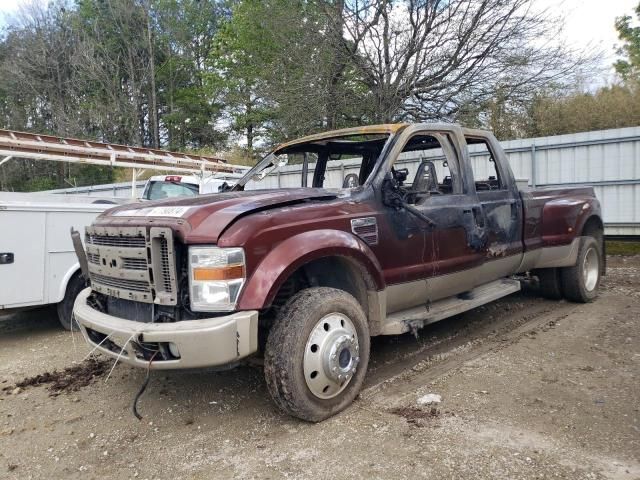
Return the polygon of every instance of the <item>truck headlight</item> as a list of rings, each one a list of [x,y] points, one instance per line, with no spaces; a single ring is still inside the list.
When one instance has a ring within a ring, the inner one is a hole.
[[[209,246],[191,246],[188,251],[189,259],[189,282],[191,311],[231,311],[235,309],[238,297],[246,278],[245,259],[243,248],[221,248]]]

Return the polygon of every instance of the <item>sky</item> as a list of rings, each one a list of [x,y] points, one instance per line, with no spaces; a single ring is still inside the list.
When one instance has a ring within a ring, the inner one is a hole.
[[[633,8],[640,3],[640,0],[534,0],[534,4],[542,9],[548,9],[554,15],[565,17],[565,36],[568,44],[579,49],[583,48],[601,50],[605,56],[604,60],[609,66],[615,59],[614,47],[618,40],[614,26],[615,18],[624,15],[633,15]],[[6,23],[6,16],[16,11],[19,4],[34,0],[0,0],[0,27]]]
[[[637,6],[640,0],[537,0],[534,2],[542,8],[549,8],[552,13],[564,17],[565,21],[565,36],[570,45],[580,48],[589,48],[600,49],[611,59],[615,58],[614,47],[618,42],[617,33],[614,27],[616,17],[627,15],[634,17],[633,9]]]

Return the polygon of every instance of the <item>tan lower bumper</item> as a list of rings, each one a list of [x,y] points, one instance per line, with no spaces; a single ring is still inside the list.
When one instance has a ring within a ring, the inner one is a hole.
[[[258,335],[258,311],[243,311],[216,318],[183,321],[172,323],[145,323],[126,320],[102,313],[89,306],[86,301],[92,289],[87,288],[78,295],[74,307],[74,315],[87,342],[98,350],[115,358],[120,356],[120,361],[135,366],[148,368],[149,361],[137,355],[135,346],[140,342],[151,343],[173,343],[178,350],[180,358],[168,360],[154,359],[151,369],[181,369],[220,366],[232,363],[257,351]]]

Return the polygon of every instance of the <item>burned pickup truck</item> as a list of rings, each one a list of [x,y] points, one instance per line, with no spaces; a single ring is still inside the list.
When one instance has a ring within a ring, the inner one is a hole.
[[[403,334],[520,290],[522,277],[538,279],[544,296],[586,303],[596,296],[604,266],[603,226],[600,207],[592,188],[519,189],[501,147],[491,133],[448,124],[393,124],[341,130],[307,137],[278,146],[232,187],[219,194],[117,207],[100,215],[86,231],[85,246],[90,285],[77,298],[73,312],[87,341],[98,350],[131,365],[153,369],[183,369],[232,366],[252,355],[263,355],[266,384],[276,404],[291,415],[310,421],[320,421],[346,408],[358,394],[367,370],[371,336]],[[280,179],[279,170],[292,185],[268,189],[264,183]]]

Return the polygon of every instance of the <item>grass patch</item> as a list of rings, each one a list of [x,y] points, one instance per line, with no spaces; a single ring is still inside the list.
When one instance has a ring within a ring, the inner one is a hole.
[[[609,255],[621,255],[625,256],[640,255],[640,242],[634,241],[616,241],[606,240],[606,253]]]

